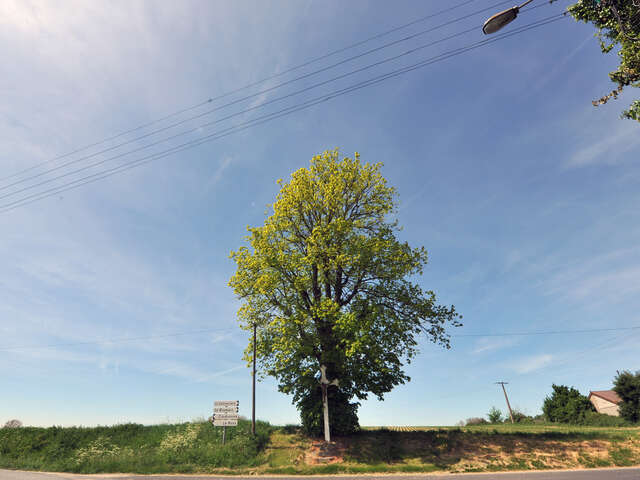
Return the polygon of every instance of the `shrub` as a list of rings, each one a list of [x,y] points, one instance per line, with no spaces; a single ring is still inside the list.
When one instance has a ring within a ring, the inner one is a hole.
[[[483,418],[481,417],[471,417],[473,418],[469,418],[465,421],[467,426],[480,425],[484,425],[489,423]]]
[[[515,423],[533,423],[533,417],[527,415],[523,412],[516,408],[515,408],[513,409],[512,410],[512,415]]]
[[[620,372],[618,371],[614,381],[614,386],[613,390],[619,395],[622,401],[619,406],[620,416],[630,422],[635,423],[640,421],[640,370],[633,374],[627,370]]]
[[[299,433],[301,429],[300,425],[294,424],[287,424],[280,428],[282,432],[288,434],[295,434]]]
[[[349,398],[343,391],[336,388],[328,388],[329,415],[331,434],[339,436],[352,434],[360,430],[357,414],[358,402],[349,402]],[[303,431],[307,434],[313,436],[322,436],[324,432],[324,421],[321,389],[319,386],[302,395],[297,404],[301,418]]]
[[[593,406],[586,396],[582,395],[579,391],[572,387],[568,387],[563,385],[558,385],[552,384],[553,392],[551,396],[545,398],[542,409],[545,416],[549,421],[554,422],[577,424],[585,424],[587,412],[595,411]]]
[[[494,406],[493,406],[488,413],[488,418],[490,423],[501,423],[503,419],[502,416],[502,412]]]
[[[544,424],[546,421],[546,419],[544,415],[542,414],[538,414],[532,418],[532,423],[539,424]]]
[[[175,425],[151,425],[125,424],[106,427],[51,427],[47,428],[25,427],[18,429],[0,429],[0,468],[69,471],[81,473],[120,472],[144,473],[193,472],[219,468],[251,467],[263,461],[263,452],[273,428],[263,421],[256,421],[256,436],[251,436],[251,422],[240,420],[237,427],[227,428],[225,445],[222,445],[222,429],[205,423],[190,423]]]
[[[613,416],[592,411],[586,413],[584,420],[584,425],[594,426],[609,427],[614,427],[629,426],[630,424],[628,421],[621,417]]]
[[[13,419],[8,421],[4,424],[4,428],[19,428],[23,426],[22,422],[21,421],[16,419]]]

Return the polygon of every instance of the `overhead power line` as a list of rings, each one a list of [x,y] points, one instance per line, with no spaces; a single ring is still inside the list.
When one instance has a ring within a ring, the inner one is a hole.
[[[413,53],[417,51],[477,30],[475,26],[466,30],[422,45],[402,53],[362,67],[272,99],[259,104],[209,122],[204,123],[126,152],[119,153],[114,156],[106,158],[52,178],[0,195],[0,200],[74,174],[105,163],[149,148],[185,135],[199,131],[203,128],[216,124],[251,111],[263,108],[268,105],[281,101],[364,71]],[[187,122],[210,114],[237,103],[272,90],[276,87],[268,89],[217,107],[208,111],[154,131],[87,156],[67,162],[34,175],[1,187],[0,191],[43,176],[73,164],[79,163],[99,155],[158,133],[175,127]]]
[[[30,349],[43,349],[76,346],[103,344],[113,344],[140,341],[192,335],[197,334],[204,333],[225,332],[235,330],[235,327],[231,328],[219,329],[204,329],[191,331],[187,331],[158,335],[152,335],[133,337],[124,337],[102,340],[97,340],[78,342],[41,345],[28,345],[1,347],[0,351],[8,351]]]
[[[598,333],[603,332],[636,330],[640,329],[640,326],[633,326],[631,327],[608,328],[590,329],[568,330],[535,331],[527,332],[497,333],[481,334],[482,333],[466,334],[452,334],[451,337],[491,337],[514,336],[525,336],[548,335],[576,334],[585,333]]]
[[[422,61],[355,84],[349,87],[325,94],[310,100],[254,119],[210,134],[202,138],[189,141],[163,151],[152,154],[72,181],[19,199],[0,206],[0,214],[18,207],[107,177],[194,147],[281,117],[346,94],[423,67],[452,57],[494,42],[555,22],[564,18],[564,12],[520,27],[511,32],[500,34],[484,40],[428,58]],[[93,163],[91,167],[84,167],[73,172],[69,172],[56,178],[57,179],[97,165]],[[104,160],[97,163],[103,163],[108,160]]]
[[[1,186],[0,191],[4,190],[46,175],[50,173],[109,152],[187,123],[212,114],[223,109],[277,90],[283,87],[317,75],[324,72],[392,46],[411,40],[445,27],[493,9],[506,2],[502,1],[498,3],[405,37],[382,45],[297,77],[215,107],[194,115],[98,151],[66,162],[41,172]],[[342,75],[315,84],[242,111],[234,115],[238,115],[299,94],[329,83],[397,59],[451,39],[477,30],[476,26],[464,31],[419,46],[397,55],[392,56],[379,62],[375,62]],[[145,146],[147,148],[177,137],[197,131],[204,126],[208,126],[212,123],[206,123]],[[0,197],[2,199],[43,184],[38,184],[11,192]],[[529,11],[545,5],[543,4],[525,9],[522,12]],[[137,149],[128,153],[134,153],[141,150]],[[226,117],[214,123],[230,118]],[[111,158],[120,158],[121,154]]]
[[[311,59],[272,75],[238,88],[229,91],[214,97],[209,98],[194,105],[183,108],[156,119],[121,132],[109,137],[73,150],[17,172],[13,174],[0,178],[0,182],[15,177],[45,165],[121,137],[134,132],[159,123],[165,120],[196,109],[205,105],[266,82],[343,52],[365,44],[369,42],[386,36],[395,32],[436,17],[452,11],[472,3],[477,0],[467,0],[463,2],[390,29],[362,40]],[[491,7],[496,7],[510,2],[512,0],[508,0],[497,3]]]
[[[0,347],[0,351],[7,351],[31,349],[43,349],[76,346],[103,344],[114,344],[157,339],[194,335],[204,333],[214,333],[229,332],[238,328],[236,326],[222,329],[216,328],[176,332],[166,334],[129,337],[120,337],[109,339],[62,343],[38,345],[25,345]],[[451,335],[452,337],[469,336],[487,337],[492,336],[531,335],[545,335],[564,334],[587,333],[598,333],[602,332],[636,330],[640,329],[640,325],[631,327],[626,327],[603,329],[586,329],[555,331],[547,331],[516,333],[506,333],[496,334],[492,333],[484,334],[462,335]],[[591,348],[580,353],[594,350]],[[610,343],[612,339],[608,339],[605,343]],[[616,341],[619,338],[615,337]]]
[[[564,17],[564,12],[523,26],[510,32],[501,34],[424,60],[416,63],[355,84],[349,87],[325,94],[310,100],[254,119],[210,134],[202,138],[193,140],[159,152],[72,181],[49,189],[26,196],[12,202],[0,206],[0,213],[5,212],[26,204],[48,197],[138,166],[200,145],[295,112],[363,88],[443,60],[509,37],[559,20]],[[110,160],[124,156],[168,140],[165,139],[132,151],[124,153],[55,177],[4,196],[6,197],[42,185],[96,166]],[[227,119],[258,107],[248,109],[200,126],[196,129]],[[270,103],[284,98],[280,97],[265,103]],[[174,138],[178,134],[168,138]]]

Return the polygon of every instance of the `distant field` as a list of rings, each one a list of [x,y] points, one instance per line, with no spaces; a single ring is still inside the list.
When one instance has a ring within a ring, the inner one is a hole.
[[[227,445],[221,445],[221,430],[206,423],[146,426],[132,424],[92,428],[38,428],[0,429],[0,468],[97,473],[101,472],[150,473],[315,474],[385,472],[421,472],[440,471],[463,472],[581,468],[640,465],[640,428],[585,427],[564,425],[540,425],[504,424],[463,427],[364,427],[361,432],[352,436],[335,438],[335,444],[329,452],[321,452],[322,441],[303,436],[295,427],[275,427],[259,421],[257,438],[251,438],[249,421],[240,421],[238,428],[227,428]]]

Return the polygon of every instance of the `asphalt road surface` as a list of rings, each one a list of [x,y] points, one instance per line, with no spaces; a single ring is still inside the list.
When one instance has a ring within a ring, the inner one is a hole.
[[[404,475],[365,475],[313,476],[268,476],[269,480],[290,480],[294,478],[320,480],[345,480],[366,478],[366,480],[491,480],[631,480],[640,480],[640,468],[619,468],[617,469],[599,469],[564,471],[519,472],[471,474],[426,474]],[[147,475],[125,474],[106,474],[90,475],[59,473],[46,473],[4,470],[0,470],[0,480],[214,480],[218,479],[227,480],[231,478],[239,480],[255,480],[257,476],[237,477],[206,475]]]

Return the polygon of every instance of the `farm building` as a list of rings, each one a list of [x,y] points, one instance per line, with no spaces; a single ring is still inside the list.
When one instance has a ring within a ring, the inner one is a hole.
[[[621,401],[620,397],[612,390],[607,390],[603,391],[590,391],[588,398],[595,408],[597,412],[614,416],[619,416],[619,407],[618,405]]]

